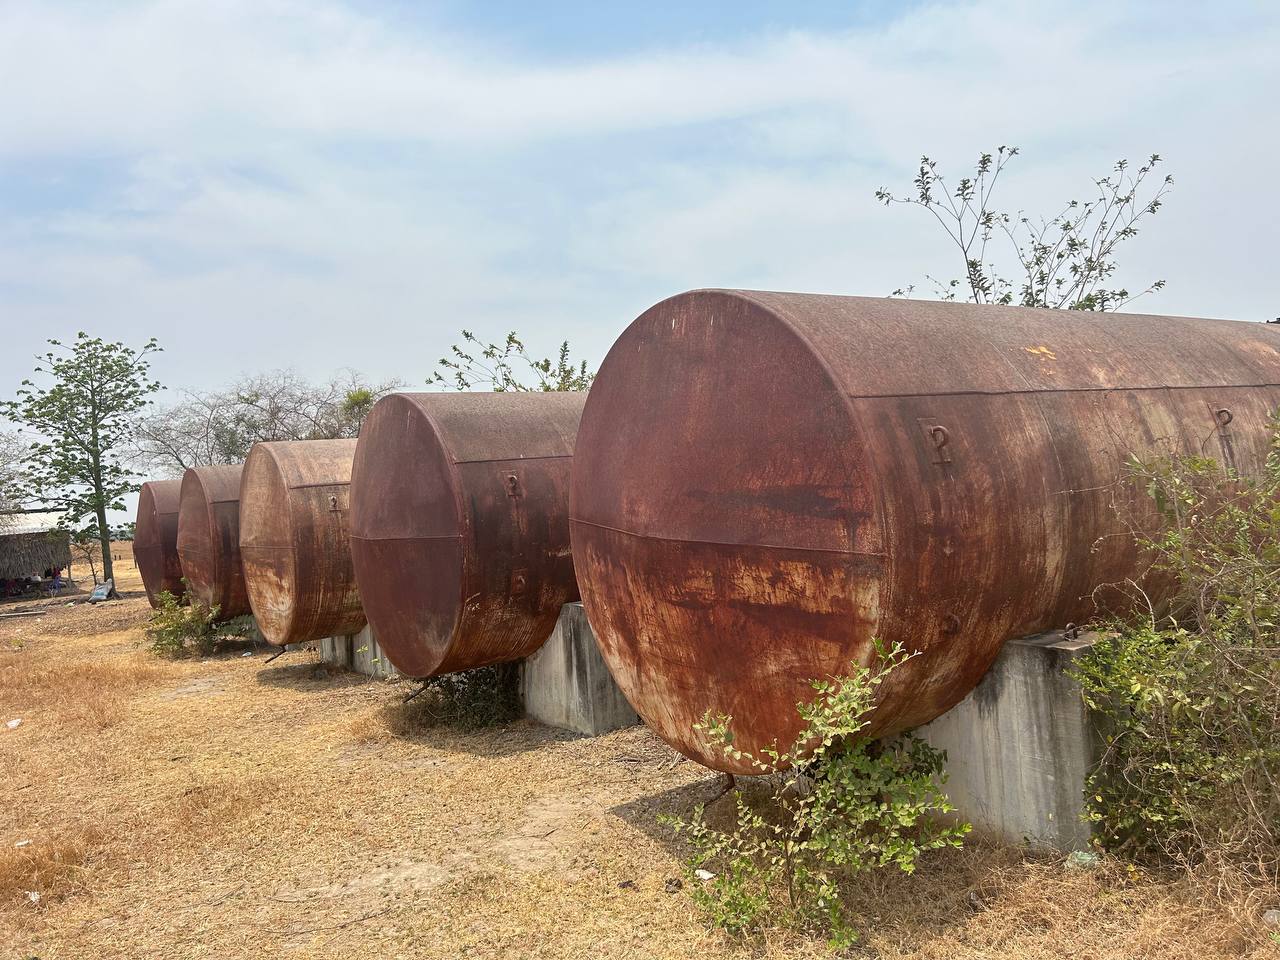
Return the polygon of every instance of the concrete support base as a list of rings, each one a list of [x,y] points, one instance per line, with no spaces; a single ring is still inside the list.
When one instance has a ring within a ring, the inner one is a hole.
[[[976,830],[1009,840],[1068,851],[1088,848],[1090,826],[1082,820],[1084,781],[1100,754],[1099,741],[1077,684],[1066,675],[1070,664],[1093,645],[1090,633],[1070,641],[1057,632],[1009,642],[979,685],[958,706],[915,732],[935,747],[948,751],[948,793],[960,816],[972,823]]]
[[[642,722],[615,683],[601,656],[581,603],[571,603],[564,606],[553,634],[539,651],[520,664],[520,693],[526,714],[529,718],[548,725],[588,735],[599,735]],[[397,674],[378,646],[367,626],[360,634],[349,637],[329,637],[318,641],[320,660],[352,671],[380,678]]]
[[[617,686],[603,660],[581,603],[570,603],[563,607],[554,632],[541,649],[523,662],[521,673],[521,691],[527,716],[544,724],[589,735],[598,735],[640,723],[640,719]]]
[[[320,658],[325,662],[362,674],[379,678],[385,678],[397,675],[396,669],[386,657],[374,639],[371,629],[367,626],[357,635],[322,638],[318,644]]]

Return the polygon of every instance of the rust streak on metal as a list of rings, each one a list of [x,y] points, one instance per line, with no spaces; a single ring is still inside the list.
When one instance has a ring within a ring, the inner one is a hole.
[[[177,548],[178,520],[181,480],[176,479],[144,482],[140,490],[133,545],[134,557],[151,606],[157,607],[159,594],[166,591],[176,597],[183,596],[182,570]]]
[[[1146,500],[1121,482],[1127,456],[1173,451],[1222,453],[1244,474],[1260,472],[1268,450],[1268,418],[1280,403],[1280,332],[1264,324],[708,289],[675,296],[648,310],[623,333],[599,371],[583,415],[573,467],[571,522],[573,552],[584,602],[613,675],[645,721],[684,754],[725,772],[750,772],[713,749],[693,728],[707,710],[734,717],[735,746],[745,750],[790,744],[800,726],[795,703],[812,696],[810,682],[870,661],[876,636],[920,652],[884,686],[871,733],[891,734],[933,719],[971,691],[1007,639],[1087,620],[1107,597],[1093,588],[1140,574],[1140,557],[1116,510],[1148,518]]]
[[[578,597],[568,534],[568,483],[575,437],[585,397],[575,393],[427,393],[389,395],[376,404],[363,425],[356,453],[351,486],[351,552],[365,612],[380,647],[402,674],[428,676],[520,659],[540,648],[552,631],[562,605]]]
[[[219,619],[226,620],[251,612],[245,585],[239,547],[239,489],[242,465],[216,465],[188,469],[181,480],[177,546],[182,568],[190,594],[206,604],[219,607]]]
[[[366,625],[351,560],[347,520],[350,483],[356,440],[334,440],[255,443],[246,461],[240,481],[240,549],[249,601],[263,636],[272,644],[283,645],[357,633]]]

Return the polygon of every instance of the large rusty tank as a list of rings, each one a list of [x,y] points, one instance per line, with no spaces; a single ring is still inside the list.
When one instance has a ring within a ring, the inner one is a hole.
[[[351,479],[351,552],[365,612],[379,646],[402,674],[424,677],[523,658],[538,649],[552,632],[562,604],[578,598],[568,533],[568,484],[575,437],[585,397],[579,393],[409,393],[388,395],[376,403],[362,426]]]
[[[134,558],[151,605],[157,608],[159,593],[166,592],[180,598],[184,593],[181,565],[177,549],[178,515],[181,479],[144,482],[140,489],[133,544]]]
[[[356,440],[336,440],[255,443],[245,462],[240,483],[240,550],[249,601],[261,632],[269,642],[279,645],[307,642],[330,636],[357,633],[365,624],[351,560],[347,521],[350,483]]]
[[[1257,323],[708,289],[672,297],[639,316],[611,349],[592,388],[579,433],[573,470],[572,545],[583,600],[605,657],[627,698],[650,726],[685,755],[727,772],[750,772],[747,765],[726,758],[693,729],[706,710],[732,716],[736,747],[790,746],[800,726],[795,704],[814,695],[809,683],[872,661],[874,637],[919,651],[885,686],[870,731],[885,736],[934,719],[971,691],[1007,640],[1087,619],[1095,609],[1094,588],[1137,575],[1140,560],[1114,502],[1124,497],[1123,464],[1130,453],[1206,452],[1249,474],[1260,470],[1268,448],[1268,418],[1280,402],[1280,330]]]
[[[216,465],[187,469],[181,482],[177,547],[189,594],[206,604],[219,607],[219,619],[226,620],[251,612],[245,585],[239,546],[239,494],[242,465]]]

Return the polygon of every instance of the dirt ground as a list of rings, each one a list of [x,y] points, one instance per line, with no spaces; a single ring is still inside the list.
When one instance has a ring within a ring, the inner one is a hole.
[[[683,852],[654,820],[659,812],[682,813],[715,793],[719,782],[639,727],[593,740],[525,722],[474,734],[417,724],[400,702],[407,686],[330,671],[308,652],[290,653],[267,666],[264,650],[235,650],[204,660],[162,661],[139,648],[147,607],[135,572],[126,560],[117,578],[126,599],[97,607],[43,601],[44,617],[0,619],[0,959],[262,957],[780,958],[829,955],[822,944],[780,932],[744,942],[706,928],[685,888],[668,892],[668,879],[680,876]],[[1095,872],[1072,872],[1059,860],[976,841],[963,851],[934,856],[913,876],[863,880],[850,894],[866,937],[858,955],[874,957],[983,958],[1259,957],[1280,955],[1258,917],[1271,904],[1256,896],[1210,902],[1186,883],[1154,880],[1108,862]]]

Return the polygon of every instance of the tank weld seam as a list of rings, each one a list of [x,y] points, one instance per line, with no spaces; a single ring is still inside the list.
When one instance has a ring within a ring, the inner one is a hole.
[[[315,482],[309,483],[287,484],[286,489],[292,490],[317,488],[322,487],[347,487],[350,485],[349,481],[329,481],[327,482]]]
[[[462,534],[425,536],[421,535],[388,537],[367,537],[354,534],[350,534],[348,539],[371,543],[394,541],[425,541],[462,540]]]
[[[578,518],[570,518],[571,523],[578,523],[622,534],[629,537],[675,543],[739,547],[791,551],[799,553],[822,553],[875,558],[888,560],[889,556],[886,552],[805,546],[790,546],[775,544],[712,540],[644,534],[609,525]]]
[[[573,453],[564,454],[546,455],[523,457],[511,457],[484,459],[463,460],[455,459],[451,461],[454,465],[471,464],[498,463],[514,463],[539,460],[572,459]]]
[[[1152,391],[1207,390],[1218,392],[1226,390],[1272,388],[1280,387],[1280,383],[1264,382],[1260,383],[1189,385],[1158,385],[1095,387],[1079,387],[1030,389],[942,391],[933,393],[925,393],[847,394],[852,400],[919,399],[964,396],[987,396],[994,397],[1014,395],[1031,395],[1042,396],[1059,394]]]

